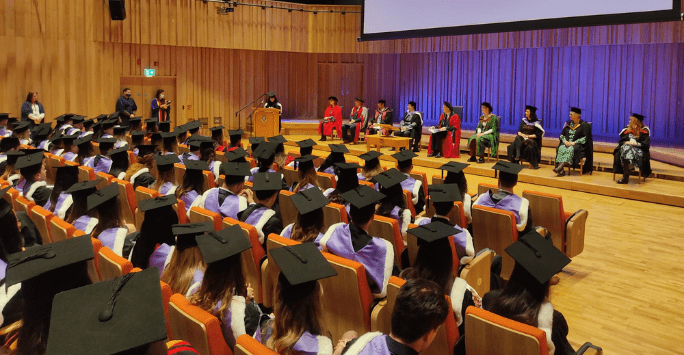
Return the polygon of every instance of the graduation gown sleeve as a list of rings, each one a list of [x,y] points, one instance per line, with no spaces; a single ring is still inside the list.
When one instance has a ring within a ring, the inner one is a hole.
[[[650,161],[650,130],[647,126],[643,128],[637,141],[640,145],[639,147],[643,153],[643,160],[642,165],[644,166],[639,167],[642,177],[649,177],[652,171]],[[620,134],[620,139],[617,146],[614,151],[614,160],[613,171],[617,174],[623,174],[624,170],[620,158],[620,150],[622,145],[626,142],[630,140],[628,128],[624,128]]]

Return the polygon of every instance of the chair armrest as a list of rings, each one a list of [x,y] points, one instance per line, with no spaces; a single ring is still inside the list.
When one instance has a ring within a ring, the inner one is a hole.
[[[576,355],[580,355],[585,354],[589,355],[590,354],[602,354],[602,348],[594,345],[589,342],[585,342],[579,349],[576,353]]]

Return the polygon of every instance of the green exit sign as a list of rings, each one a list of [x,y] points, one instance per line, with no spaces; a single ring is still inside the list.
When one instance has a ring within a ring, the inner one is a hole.
[[[156,70],[154,69],[144,69],[144,76],[147,77],[154,77],[156,74]]]

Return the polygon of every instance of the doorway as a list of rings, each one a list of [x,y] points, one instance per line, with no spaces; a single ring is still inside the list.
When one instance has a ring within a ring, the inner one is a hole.
[[[176,77],[151,77],[129,76],[120,77],[120,93],[125,88],[130,88],[138,109],[134,116],[142,116],[143,121],[151,118],[152,114],[151,103],[158,89],[165,90],[164,94],[166,99],[171,101],[171,108],[169,116],[172,129],[178,125],[185,123],[176,120],[178,107],[181,107],[179,102],[176,99]]]

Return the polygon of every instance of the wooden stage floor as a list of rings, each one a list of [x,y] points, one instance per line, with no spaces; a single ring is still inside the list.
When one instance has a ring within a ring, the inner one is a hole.
[[[635,178],[626,189],[611,181],[612,173],[595,172],[593,176],[572,175],[557,179],[547,165],[538,170],[524,169],[516,193],[527,189],[562,195],[566,211],[589,210],[589,216],[586,227],[585,248],[564,270],[559,284],[552,287],[550,297],[555,307],[565,315],[570,329],[569,340],[576,349],[584,342],[589,341],[602,347],[606,354],[682,354],[682,340],[684,336],[684,303],[682,274],[684,274],[684,233],[683,208],[671,205],[684,203],[684,183],[659,179],[650,179],[638,185]],[[490,168],[494,162],[471,166],[467,171],[469,193],[476,193],[478,183],[496,183]],[[414,164],[416,170],[425,172],[429,177],[441,173],[436,168],[448,160],[427,158],[423,150]],[[321,143],[314,150],[315,155],[326,156],[330,148]],[[365,151],[365,146],[349,146],[352,155],[358,155]],[[390,156],[383,156],[383,166],[394,166],[394,161]],[[302,140],[311,136],[286,135],[290,141]],[[286,144],[286,150],[298,150],[294,144]],[[629,197],[641,197],[645,201],[638,201]],[[459,161],[467,160],[462,156]]]

